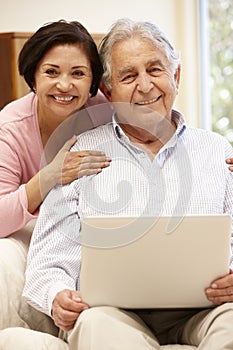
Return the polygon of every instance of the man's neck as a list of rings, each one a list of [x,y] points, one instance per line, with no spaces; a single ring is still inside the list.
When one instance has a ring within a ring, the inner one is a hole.
[[[146,151],[151,159],[155,159],[154,158],[158,153],[163,146],[169,141],[174,134],[176,129],[176,127],[175,123],[169,123],[169,127],[167,122],[166,123],[166,128],[163,129],[165,130],[157,130],[155,135],[146,130],[127,124],[120,124],[122,129],[131,142],[136,146]]]

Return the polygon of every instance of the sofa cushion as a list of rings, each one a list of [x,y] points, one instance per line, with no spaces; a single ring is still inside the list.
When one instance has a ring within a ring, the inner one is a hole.
[[[160,347],[161,350],[194,350],[198,348],[194,346],[182,345],[172,344],[174,345],[165,345]]]
[[[56,337],[49,334],[18,327],[11,327],[0,331],[0,349],[9,350],[15,349],[20,350],[49,350],[69,350],[68,344],[62,340]]]

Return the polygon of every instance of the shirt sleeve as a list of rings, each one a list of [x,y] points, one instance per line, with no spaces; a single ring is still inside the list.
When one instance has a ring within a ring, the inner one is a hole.
[[[224,213],[225,213],[231,216],[232,220],[231,229],[231,257],[230,266],[232,270],[233,268],[233,173],[229,171],[228,166],[227,164],[226,166],[226,188],[224,206]],[[225,140],[225,146],[226,144],[225,151],[225,159],[233,157],[233,150],[230,144]]]
[[[11,146],[7,139],[7,135],[0,135],[0,147],[1,151],[0,164],[0,238],[9,236],[9,235],[25,226],[25,224],[37,216],[28,212],[28,201],[25,186],[25,184],[22,184],[22,178],[23,178],[21,166],[17,153]]]
[[[77,187],[78,179],[70,184],[65,186],[57,186],[51,190],[41,206],[40,213],[32,237],[28,254],[25,288],[23,294],[26,299],[32,306],[45,313],[51,316],[52,303],[57,293],[65,289],[76,290],[79,283],[79,275],[81,262],[80,227],[80,222],[78,212],[78,191]]]
[[[224,212],[229,215],[230,215],[232,219],[231,228],[231,257],[230,266],[232,270],[233,268],[233,174],[229,172],[227,180],[227,185],[225,198],[224,207]]]

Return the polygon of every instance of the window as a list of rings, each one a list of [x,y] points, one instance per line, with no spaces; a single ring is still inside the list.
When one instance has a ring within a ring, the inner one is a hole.
[[[200,0],[201,24],[202,62],[202,66],[203,88],[202,92],[203,102],[203,115],[205,119],[203,122],[203,126],[224,135],[233,145],[233,11],[232,0]]]

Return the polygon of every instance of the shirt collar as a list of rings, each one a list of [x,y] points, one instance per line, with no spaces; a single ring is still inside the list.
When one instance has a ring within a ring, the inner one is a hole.
[[[177,125],[176,134],[179,136],[183,133],[187,126],[186,125],[186,124],[183,114],[176,110],[172,110],[172,119],[175,123]]]
[[[186,125],[184,117],[180,112],[176,110],[172,110],[172,119],[175,123],[177,127],[176,130],[176,131],[168,142],[163,146],[161,150],[165,148],[173,147],[176,144],[177,140],[177,136],[178,138],[183,133],[186,128]],[[127,137],[124,132],[121,128],[117,120],[117,115],[115,111],[112,117],[112,118],[113,127],[115,132],[115,133],[118,138],[125,138]]]

